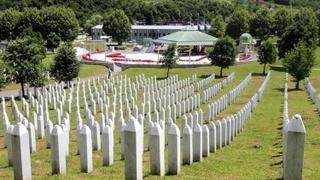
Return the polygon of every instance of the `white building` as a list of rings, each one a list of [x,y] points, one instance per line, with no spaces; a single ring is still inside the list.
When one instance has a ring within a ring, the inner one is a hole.
[[[207,32],[207,30],[211,27],[207,25],[132,25],[131,29],[131,33],[130,40],[138,43],[139,44],[144,44],[152,39],[157,39],[164,36],[168,35],[172,33],[186,29],[191,29],[198,30],[203,32]],[[102,36],[106,36],[105,35],[102,29],[104,25],[97,25],[92,28],[92,39],[94,40],[98,40],[102,39]]]

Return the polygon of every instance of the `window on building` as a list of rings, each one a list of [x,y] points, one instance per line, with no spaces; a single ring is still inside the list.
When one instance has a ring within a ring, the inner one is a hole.
[[[149,37],[151,37],[151,33],[149,33]]]
[[[93,32],[92,35],[95,36],[95,32]]]
[[[137,33],[134,33],[134,36],[137,36]]]
[[[100,33],[98,31],[97,35],[100,36]]]
[[[147,35],[147,33],[144,33],[145,38]]]
[[[139,33],[140,38],[142,35],[142,33]]]

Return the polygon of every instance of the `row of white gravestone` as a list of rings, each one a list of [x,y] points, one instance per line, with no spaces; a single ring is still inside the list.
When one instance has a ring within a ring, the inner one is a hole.
[[[218,94],[222,89],[223,88],[229,84],[234,78],[234,73],[231,73],[230,75],[221,82],[218,82],[220,83],[213,85],[215,86],[210,87],[203,91],[202,96],[202,102],[204,103],[208,101],[210,99]]]
[[[196,87],[195,85],[197,91],[198,91],[215,80],[215,74],[213,74],[208,77],[196,83]]]
[[[287,180],[296,179],[302,179],[303,171],[304,151],[305,137],[306,131],[301,116],[297,114],[293,116],[291,120],[289,120],[288,109],[288,73],[286,73],[284,89],[283,113],[283,125],[282,134],[283,144],[282,142],[283,148],[282,156],[283,158],[283,179]],[[305,80],[306,86],[308,86],[308,80]],[[311,96],[310,91],[309,94]]]
[[[177,81],[175,81],[167,85],[159,86],[155,85],[158,83],[150,84],[148,84],[143,90],[144,93],[148,92],[152,92],[163,89],[162,90],[162,91],[164,94],[171,93],[175,92],[177,89],[181,89],[181,88],[191,84],[190,79],[188,78]],[[165,84],[164,82],[163,84]]]
[[[309,79],[310,78],[305,78],[304,80],[304,84],[307,90],[308,94],[310,98],[313,103],[316,103],[318,94],[317,93],[316,89],[314,87],[311,83]]]
[[[161,120],[153,122],[151,120],[151,114],[147,115],[147,121],[149,138],[151,175],[152,174],[163,176],[164,174],[164,145],[166,141],[163,139],[167,139],[168,143],[168,156],[169,158],[168,163],[169,169],[168,167],[169,174],[179,174],[181,164],[190,164],[193,162],[197,162],[202,161],[202,157],[206,157],[209,156],[210,152],[214,152],[218,149],[231,143],[235,137],[243,128],[253,109],[251,103],[256,103],[258,99],[257,94],[253,97],[254,101],[249,101],[237,114],[223,119],[221,122],[219,120],[216,124],[211,122],[209,126],[205,125],[202,125],[202,118],[200,118],[195,111],[195,115],[189,114],[191,118],[187,119],[186,115],[183,116],[182,154],[183,160],[180,160],[180,153],[179,138],[180,132],[170,117],[168,124],[168,137],[165,138],[164,132],[165,134],[164,126]],[[134,177],[130,176],[130,178],[137,179],[141,179],[142,168],[141,161],[138,163],[135,161],[134,164],[139,164],[138,166],[135,166],[135,172],[139,172]],[[136,157],[134,160],[138,160],[141,159]],[[132,172],[130,171],[124,170],[127,172]]]
[[[318,94],[316,90],[311,83],[309,79],[310,78],[305,78],[304,81],[304,83],[306,87],[308,93],[312,102],[315,103],[316,103],[318,112],[320,112],[320,95]]]
[[[263,95],[263,93],[264,93],[268,83],[269,83],[271,76],[271,71],[269,71],[264,81],[260,87],[259,88],[257,94],[258,92],[258,101],[260,101]]]
[[[249,75],[235,88],[228,93],[229,100],[228,101],[229,104],[233,102],[234,102],[234,101],[244,89],[248,86],[250,81],[252,78],[252,76],[250,72]]]
[[[86,137],[83,141],[81,137],[79,142],[86,142],[87,145],[85,147],[89,146],[89,147],[85,153],[82,153],[83,154],[85,154],[83,158],[81,159],[85,159],[80,163],[84,165],[81,165],[81,169],[86,172],[92,170],[92,165],[91,166],[89,161],[85,161],[89,159],[90,160],[90,151],[92,151],[92,149],[90,148],[90,144],[92,144],[87,142],[90,141],[94,141],[93,139]],[[95,131],[93,131],[96,135],[97,133],[97,129],[100,129],[98,128],[97,127]],[[195,152],[202,152],[202,150],[198,150]],[[200,136],[199,131],[198,132],[198,136],[195,137],[200,137]],[[205,142],[209,141],[209,139],[208,137],[206,141],[205,139]],[[126,139],[125,137],[129,137],[124,135],[124,139]],[[127,161],[128,157],[127,160],[125,157],[126,161],[126,164],[128,164]],[[143,128],[143,123],[140,123],[142,126]],[[96,127],[100,125],[98,125],[97,126],[95,122]],[[86,130],[86,132],[90,132],[87,130]],[[205,130],[204,132],[209,132]],[[199,128],[194,128],[197,129],[199,130]],[[92,152],[91,153],[91,158],[92,156]],[[175,149],[177,148],[173,148],[171,149]],[[194,126],[198,127],[197,125]],[[140,146],[141,149],[142,149],[141,147],[143,146]],[[199,157],[199,154],[198,156],[195,157]],[[91,165],[92,163],[92,161],[91,160]],[[143,122],[143,121],[144,120],[140,121]],[[123,146],[126,147],[126,146],[127,145]],[[139,151],[143,152],[141,150]],[[132,135],[131,132],[130,134]],[[143,132],[142,135],[143,137]],[[130,140],[129,142],[131,143]],[[126,157],[126,152],[125,154]],[[87,129],[89,128],[85,128]],[[202,129],[201,127],[200,129]],[[126,140],[125,141],[126,144]],[[204,147],[203,149],[205,149]],[[127,151],[123,151],[125,152]],[[80,153],[81,155],[81,151]],[[91,130],[90,131],[91,133]],[[127,169],[127,166],[126,167]],[[127,173],[127,170],[126,171]],[[92,158],[91,159],[92,160]]]
[[[186,89],[188,89],[188,93],[190,93],[191,89],[190,89],[191,87],[194,92],[194,90],[193,86],[190,86],[186,79],[181,81],[180,81],[176,83],[172,84],[171,85],[162,87],[158,89],[151,91],[153,90],[148,90],[149,88],[146,89],[144,88],[143,94],[145,94],[145,96],[143,100],[145,103],[145,100],[150,100],[156,96],[159,97],[159,96],[161,97],[165,95],[172,94],[179,90]],[[153,87],[153,85],[150,86]]]
[[[150,101],[157,96],[156,98],[161,97],[162,97],[165,95],[172,94],[181,89],[187,86],[188,91],[187,92],[187,93],[191,93],[190,91],[195,89],[191,86],[189,86],[190,82],[189,83],[188,79],[184,79],[168,86],[164,86],[157,89],[153,88],[153,85],[148,85],[149,86],[146,88],[144,88],[142,101],[143,101],[144,104],[146,101]],[[150,86],[152,87],[150,88],[149,88]],[[191,87],[193,88],[191,89],[190,89]]]
[[[240,94],[248,85],[251,79],[251,72],[239,85],[232,90],[227,93],[229,94],[224,95],[214,102],[208,105],[207,108],[208,119],[209,121],[213,120],[216,116],[227,108]]]
[[[283,153],[283,177],[285,180],[298,179],[302,180],[303,170],[304,153],[305,137],[306,131],[301,116],[297,114],[293,116],[291,120],[285,123],[283,127],[284,129],[283,146],[284,144]]]
[[[197,102],[196,102],[198,105],[198,101],[201,102],[198,99],[199,94],[194,95],[194,91],[193,90],[191,86],[191,90],[186,89],[180,90],[175,93],[164,96],[162,98],[158,97],[157,99],[153,99],[151,102],[147,101],[146,105],[147,107],[148,112],[149,110],[149,105],[151,109],[151,112],[160,111],[161,109],[169,106],[173,108],[174,105],[177,105],[177,103],[187,100],[191,98],[195,98],[196,95],[197,97]],[[187,92],[189,91],[190,93]]]
[[[147,95],[143,94],[142,98],[142,102],[140,110],[140,112],[144,112],[144,109],[147,109],[147,111],[152,111],[152,112],[156,109],[158,109],[160,111],[161,104],[173,105],[174,103],[183,98],[183,96],[186,96],[190,94],[194,91],[192,86],[191,86],[183,92],[182,90],[180,94],[179,92],[179,96],[175,96],[175,94],[168,95],[166,98],[164,95],[163,102],[162,104],[159,100],[160,96],[158,99],[159,102],[153,101],[144,103],[145,99],[151,99],[151,97],[154,97],[155,93],[154,95],[153,91],[151,96],[150,93],[147,93]],[[137,105],[135,103],[135,99],[131,100],[131,107],[129,104],[130,101],[126,99],[125,102],[125,106],[127,110],[126,112],[130,112],[132,108],[134,110]],[[189,84],[189,82],[185,79],[186,80],[179,81],[177,84],[171,84],[170,86],[175,88],[176,89],[185,85]],[[119,97],[119,105],[121,106],[122,102],[121,101],[122,97]],[[158,89],[157,92],[159,92]],[[152,106],[153,108],[153,109],[151,108]],[[128,116],[129,113],[127,113]],[[180,81],[180,85],[179,84]]]

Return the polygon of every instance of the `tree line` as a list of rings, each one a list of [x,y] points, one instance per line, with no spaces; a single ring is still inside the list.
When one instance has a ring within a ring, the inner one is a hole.
[[[43,7],[47,7],[55,5],[59,5],[67,7],[71,9],[75,12],[77,19],[79,19],[80,25],[83,26],[90,15],[98,13],[101,14],[113,9],[121,9],[126,13],[131,21],[143,21],[148,24],[152,24],[156,23],[161,24],[177,22],[182,22],[199,19],[203,20],[207,19],[207,20],[211,19],[212,15],[221,14],[228,17],[233,10],[235,3],[231,0],[208,0],[204,1],[194,0],[162,0],[158,1],[142,0],[90,0],[80,1],[42,0],[30,0],[21,2],[20,0],[0,0],[0,10],[11,8],[19,10],[29,7],[34,7],[39,9]]]

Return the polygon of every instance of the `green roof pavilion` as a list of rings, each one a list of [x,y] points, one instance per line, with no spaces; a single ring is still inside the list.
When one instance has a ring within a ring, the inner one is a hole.
[[[153,41],[153,42],[163,44],[175,44],[178,46],[212,46],[216,43],[218,39],[212,36],[197,30],[184,29],[186,30],[179,31],[162,37],[158,39]]]

